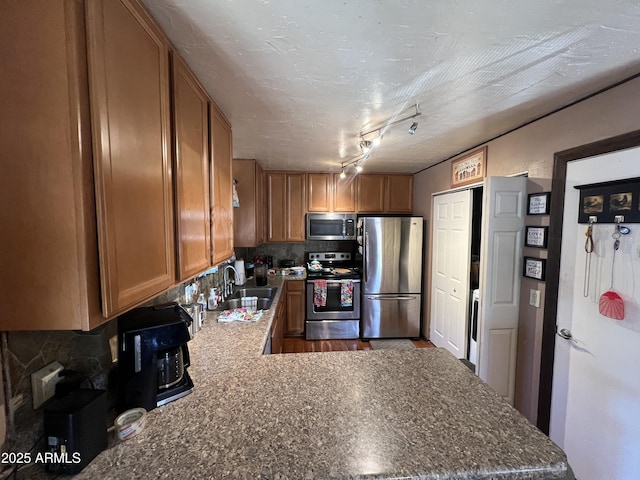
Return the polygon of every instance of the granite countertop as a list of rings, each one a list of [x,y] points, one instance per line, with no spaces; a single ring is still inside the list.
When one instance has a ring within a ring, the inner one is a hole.
[[[366,478],[475,479],[484,478],[527,479],[564,478],[567,470],[566,454],[444,349],[390,350],[269,355],[262,354],[281,291],[279,287],[273,306],[254,324],[218,324],[211,312],[201,330],[189,344],[191,357],[190,372],[195,384],[193,394],[149,412],[145,430],[134,439],[118,443],[98,456],[76,478],[120,479],[125,478],[184,478],[345,479]],[[284,281],[301,277],[271,277],[269,285],[281,287]]]

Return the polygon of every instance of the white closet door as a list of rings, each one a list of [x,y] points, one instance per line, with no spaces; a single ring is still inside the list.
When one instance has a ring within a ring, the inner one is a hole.
[[[469,279],[472,202],[471,190],[462,191],[434,196],[432,213],[433,233],[432,260],[431,305],[430,339],[436,346],[445,348],[460,359],[465,357],[467,340],[466,329],[469,300]]]
[[[517,333],[519,313],[520,283],[522,271],[523,234],[526,209],[526,177],[490,177],[486,179],[483,195],[483,209],[481,245],[480,301],[479,332],[478,330],[479,358],[476,370],[479,376],[507,401],[512,404],[514,400],[516,361]]]

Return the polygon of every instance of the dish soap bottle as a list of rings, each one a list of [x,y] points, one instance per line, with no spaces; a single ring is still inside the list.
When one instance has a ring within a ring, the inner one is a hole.
[[[214,310],[216,309],[218,305],[216,288],[210,288],[210,293],[208,299],[208,309],[210,310]]]

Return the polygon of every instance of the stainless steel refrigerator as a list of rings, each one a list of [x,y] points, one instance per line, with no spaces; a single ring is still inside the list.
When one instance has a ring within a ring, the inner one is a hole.
[[[363,339],[384,338],[419,338],[422,297],[423,231],[423,217],[359,217],[358,222],[358,236],[359,250],[362,255],[362,282],[361,335]]]

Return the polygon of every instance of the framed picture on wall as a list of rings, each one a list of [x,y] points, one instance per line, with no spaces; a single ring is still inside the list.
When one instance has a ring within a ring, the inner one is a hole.
[[[550,192],[544,192],[540,193],[528,194],[527,215],[548,215],[550,212]]]
[[[486,174],[486,165],[487,147],[485,146],[471,152],[464,156],[454,160],[451,163],[451,176],[450,183],[452,188],[482,181]]]
[[[548,244],[548,226],[525,226],[525,247],[543,248],[547,248]]]
[[[523,268],[523,276],[526,277],[538,280],[543,281],[545,280],[546,268],[546,260],[532,257],[524,257]]]
[[[621,180],[611,181],[595,184],[575,186],[580,190],[580,199],[578,217],[578,223],[588,223],[590,219],[598,223],[615,223],[617,217],[621,217],[621,222],[632,223],[640,223],[640,177]]]

